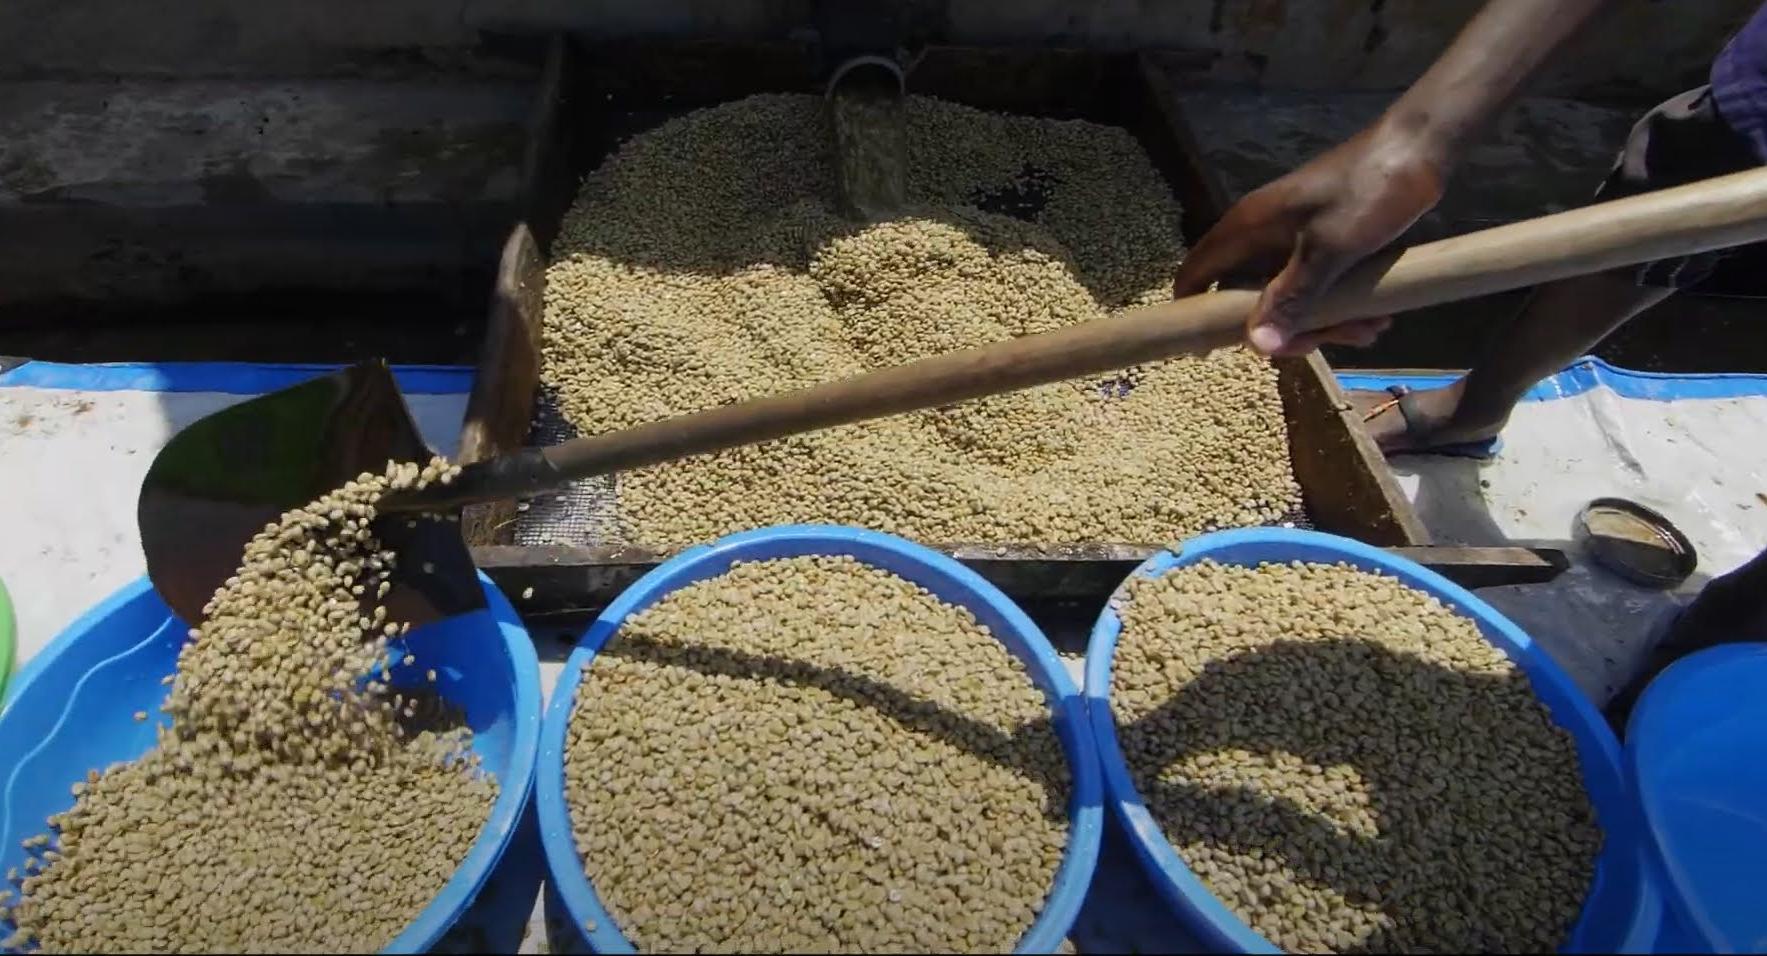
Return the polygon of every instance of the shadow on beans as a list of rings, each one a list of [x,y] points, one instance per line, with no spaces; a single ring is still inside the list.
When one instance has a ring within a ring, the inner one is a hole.
[[[1301,880],[1333,888],[1353,904],[1381,905],[1392,915],[1394,901],[1425,887],[1433,894],[1466,893],[1451,909],[1472,915],[1498,906],[1555,907],[1563,901],[1545,887],[1545,875],[1512,868],[1479,836],[1511,820],[1531,843],[1513,850],[1537,861],[1545,841],[1574,843],[1550,822],[1565,822],[1563,801],[1551,792],[1564,769],[1546,750],[1531,751],[1526,761],[1503,760],[1480,739],[1515,734],[1514,700],[1535,698],[1524,674],[1486,675],[1456,671],[1362,640],[1284,641],[1207,664],[1198,675],[1153,711],[1117,730],[1140,795],[1173,846],[1199,845],[1228,853],[1273,856]],[[1376,834],[1358,834],[1291,798],[1246,787],[1158,779],[1157,768],[1231,749],[1263,755],[1288,754],[1313,767],[1349,766],[1359,773]],[[1453,879],[1442,859],[1448,849],[1473,851],[1466,858],[1491,869],[1478,881]],[[1414,931],[1376,932],[1357,951],[1384,952],[1417,940]],[[1543,708],[1529,708],[1527,719],[1540,721],[1529,735],[1538,740],[1551,723]],[[1462,924],[1453,931],[1474,939],[1490,931]],[[1594,825],[1586,810],[1574,825]]]
[[[747,680],[769,680],[822,691],[883,715],[906,731],[937,739],[1037,782],[1045,790],[1045,815],[1066,820],[1069,785],[1065,755],[1051,717],[1028,721],[1009,733],[874,678],[800,660],[700,645],[685,647],[622,632],[598,653],[673,667],[687,667],[701,674]],[[1053,750],[1063,771],[1058,779],[1051,774],[1046,756]]]

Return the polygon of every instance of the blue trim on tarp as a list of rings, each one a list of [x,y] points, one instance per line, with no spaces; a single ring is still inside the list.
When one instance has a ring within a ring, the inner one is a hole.
[[[1544,401],[1578,396],[1599,387],[1605,387],[1625,398],[1658,401],[1739,398],[1767,396],[1767,375],[1744,373],[1676,374],[1635,371],[1616,367],[1596,357],[1585,357],[1568,368],[1537,384],[1524,397],[1524,401]],[[1335,374],[1341,387],[1347,390],[1382,390],[1397,383],[1421,390],[1447,384],[1459,377],[1454,374],[1383,375],[1354,372],[1339,372]]]
[[[280,364],[201,362],[71,364],[33,360],[0,374],[0,387],[27,387],[89,391],[203,392],[256,395],[291,386],[343,367],[335,364]],[[470,391],[475,369],[464,366],[413,366],[393,366],[394,377],[405,394],[462,394]]]
[[[274,391],[338,369],[341,365],[204,362],[72,364],[32,360],[0,375],[0,387],[27,387],[91,391],[210,392],[254,395]],[[1539,401],[1573,397],[1603,386],[1626,398],[1661,401],[1755,397],[1767,396],[1767,375],[1743,373],[1675,374],[1644,372],[1618,368],[1598,358],[1587,357],[1530,389],[1524,400]],[[465,366],[395,366],[392,372],[405,394],[462,394],[470,391],[475,370]],[[1448,384],[1458,376],[1451,374],[1382,375],[1356,372],[1337,372],[1338,383],[1347,390],[1381,390],[1397,383],[1420,389]]]

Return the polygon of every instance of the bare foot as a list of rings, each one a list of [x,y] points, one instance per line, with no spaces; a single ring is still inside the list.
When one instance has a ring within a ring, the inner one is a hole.
[[[1410,417],[1401,411],[1394,396],[1384,391],[1351,391],[1346,394],[1353,409],[1363,421],[1365,428],[1381,449],[1388,454],[1486,440],[1496,436],[1507,420],[1476,422],[1460,414],[1460,403],[1465,379],[1459,379],[1446,386],[1414,391],[1406,399],[1411,411]]]

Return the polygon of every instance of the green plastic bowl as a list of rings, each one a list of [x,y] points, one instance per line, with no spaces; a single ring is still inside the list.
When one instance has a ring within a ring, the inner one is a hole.
[[[0,706],[4,705],[6,698],[5,692],[14,662],[14,632],[15,628],[13,608],[3,582],[0,582]]]

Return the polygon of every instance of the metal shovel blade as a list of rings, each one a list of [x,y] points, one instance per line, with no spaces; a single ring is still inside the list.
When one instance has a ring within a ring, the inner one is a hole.
[[[302,506],[366,472],[382,473],[389,461],[426,462],[431,456],[385,362],[376,359],[227,407],[185,427],[156,456],[143,482],[138,501],[138,524],[148,574],[160,596],[186,623],[197,624],[210,597],[237,569],[249,539],[288,511]],[[375,530],[384,547],[397,553],[397,565],[385,603],[389,618],[417,625],[483,607],[484,596],[457,523],[421,514],[402,514],[377,520]]]

